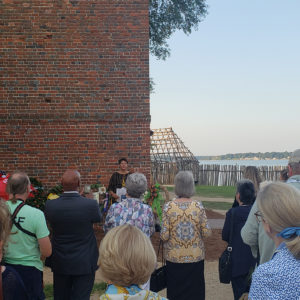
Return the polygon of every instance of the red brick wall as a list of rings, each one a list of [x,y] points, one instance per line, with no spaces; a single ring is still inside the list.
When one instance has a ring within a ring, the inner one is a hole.
[[[113,170],[118,168],[117,159],[124,156],[129,159],[130,165],[145,173],[149,180],[150,168],[150,121],[149,98],[148,15],[148,0],[75,0],[0,0],[0,166],[0,170],[12,171],[16,169],[24,170],[31,176],[38,177],[45,185],[50,186],[57,183],[65,169],[72,167],[78,168],[82,175],[83,183],[95,183],[99,180],[106,185]]]

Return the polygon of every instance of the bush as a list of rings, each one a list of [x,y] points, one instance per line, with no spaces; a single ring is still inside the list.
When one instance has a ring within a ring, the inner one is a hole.
[[[31,193],[32,195],[26,200],[26,204],[44,211],[45,207],[45,203],[47,200],[47,195],[44,190],[42,183],[35,178],[30,177],[32,178],[30,178],[31,183],[35,190]]]

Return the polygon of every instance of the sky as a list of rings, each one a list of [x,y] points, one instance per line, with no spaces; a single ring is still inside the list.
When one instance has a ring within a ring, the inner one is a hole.
[[[194,155],[218,155],[230,153],[292,151],[300,147],[300,0],[227,0],[208,0],[208,14],[200,24],[198,30],[187,36],[181,32],[176,32],[170,39],[171,56],[164,61],[150,56],[150,75],[155,83],[155,92],[150,95],[151,121],[151,129],[171,127]]]

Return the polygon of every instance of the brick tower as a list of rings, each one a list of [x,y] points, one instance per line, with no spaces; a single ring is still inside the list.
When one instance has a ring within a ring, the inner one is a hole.
[[[23,170],[31,176],[38,177],[47,187],[57,183],[65,169],[71,167],[78,168],[82,175],[83,183],[107,183],[112,171],[117,169],[117,159],[124,156],[128,158],[130,165],[149,176],[150,172],[150,139],[149,80],[148,1],[141,0],[0,0],[0,169],[11,172],[17,169]]]

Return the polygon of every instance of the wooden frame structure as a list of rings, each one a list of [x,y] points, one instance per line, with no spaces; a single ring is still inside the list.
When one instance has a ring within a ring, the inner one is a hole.
[[[162,182],[162,176],[168,176],[170,180],[167,180],[171,182],[177,172],[183,170],[187,170],[192,171],[195,181],[198,182],[199,170],[199,163],[191,151],[186,147],[181,139],[176,134],[171,127],[169,128],[152,129],[153,133],[151,137],[151,152],[152,176],[153,180]],[[175,166],[175,172],[173,171],[175,174],[168,174],[168,170],[170,170],[170,165],[174,171]]]

